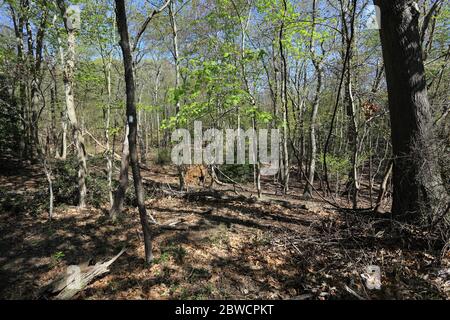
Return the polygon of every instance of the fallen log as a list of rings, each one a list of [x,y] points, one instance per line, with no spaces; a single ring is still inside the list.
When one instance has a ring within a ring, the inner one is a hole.
[[[40,297],[55,300],[70,300],[77,294],[85,289],[92,281],[109,272],[109,267],[127,250],[124,248],[115,256],[109,260],[103,262],[99,262],[94,265],[89,265],[89,262],[74,266],[70,266],[65,274],[59,277],[44,287],[41,291]]]

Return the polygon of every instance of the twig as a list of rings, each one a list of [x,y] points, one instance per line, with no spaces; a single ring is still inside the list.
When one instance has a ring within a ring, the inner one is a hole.
[[[354,296],[358,299],[361,300],[367,300],[361,296],[353,290],[346,285],[344,287],[348,293],[352,294]]]

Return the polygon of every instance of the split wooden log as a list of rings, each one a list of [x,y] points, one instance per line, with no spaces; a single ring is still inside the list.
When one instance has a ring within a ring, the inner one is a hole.
[[[44,287],[41,291],[41,297],[56,300],[70,300],[77,294],[86,288],[92,281],[109,272],[109,267],[127,250],[124,248],[115,256],[109,260],[104,262],[100,262],[94,265],[90,265],[87,263],[69,267],[66,274],[62,275]]]

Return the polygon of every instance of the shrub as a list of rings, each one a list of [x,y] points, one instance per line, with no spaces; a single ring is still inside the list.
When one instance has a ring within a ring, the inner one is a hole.
[[[77,175],[77,166],[78,166],[76,157],[70,157],[63,161],[59,161],[55,162],[53,170],[53,174],[54,178],[53,183],[53,188],[55,205],[62,204],[73,205],[77,205],[79,200],[78,188]]]
[[[1,189],[0,192],[0,211],[10,212],[17,214],[29,214],[34,215],[48,208],[48,197],[45,190],[41,189],[36,192],[27,191],[23,193],[9,192],[9,190]]]
[[[171,150],[166,148],[162,149],[158,149],[155,162],[156,162],[157,165],[167,165],[171,163]]]
[[[239,183],[253,181],[254,170],[253,165],[249,164],[242,165],[232,164],[234,165],[228,164],[224,165],[221,165],[217,171],[218,178],[223,181],[227,182],[230,178]]]
[[[54,179],[53,188],[55,199],[55,205],[65,204],[68,205],[77,205],[79,201],[78,180],[78,165],[76,157],[71,157],[64,161],[55,163],[55,168],[53,169]],[[95,168],[90,170],[86,180],[86,184],[88,192],[87,197],[87,203],[95,207],[99,207],[108,201],[108,183],[106,173],[102,170],[95,170],[96,165],[104,164],[104,158],[99,157],[95,157],[88,160],[88,168]]]

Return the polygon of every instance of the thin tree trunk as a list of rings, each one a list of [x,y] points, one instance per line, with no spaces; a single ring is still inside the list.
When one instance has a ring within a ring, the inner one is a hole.
[[[376,204],[374,210],[374,212],[381,213],[380,209],[387,190],[387,185],[393,169],[393,162],[391,162],[388,166],[388,167],[383,178],[380,188]]]
[[[76,148],[78,160],[78,178],[79,200],[79,208],[85,208],[86,204],[87,189],[86,184],[87,168],[86,159],[86,153],[82,131],[77,119],[75,108],[74,93],[74,87],[73,83],[74,79],[75,63],[75,36],[76,30],[68,20],[68,15],[66,6],[63,0],[57,0],[58,4],[64,23],[67,34],[67,43],[68,47],[64,65],[64,79],[67,115],[72,127],[72,131],[74,142]]]
[[[314,63],[316,69],[317,79],[316,91],[315,93],[312,112],[310,130],[310,160],[308,172],[309,177],[305,187],[304,194],[307,197],[312,197],[312,193],[313,185],[315,178],[315,174],[317,149],[316,134],[317,118],[320,102],[320,96],[322,88],[322,78],[323,70],[320,62],[316,61]]]
[[[161,66],[158,66],[158,68],[156,72],[155,84],[154,95],[154,105],[157,106],[159,105],[159,90],[161,71]],[[156,117],[156,137],[157,141],[156,145],[159,149],[160,145],[161,147],[160,142],[161,141],[160,134],[160,114],[159,109],[158,107],[155,111]]]
[[[144,115],[146,111],[141,109],[138,112],[138,129],[137,127],[138,135],[139,147],[140,155],[140,159],[142,164],[146,165],[147,161],[147,155],[145,147],[145,134],[146,136],[145,122]],[[142,84],[139,91],[138,102],[138,106],[141,105],[144,86],[144,84]]]
[[[353,92],[353,86],[352,82],[353,70],[352,66],[355,47],[355,22],[356,0],[350,0],[347,2],[341,2],[342,37],[344,43],[348,49],[347,54],[344,64],[345,70],[345,94],[344,98],[347,120],[347,142],[350,148],[351,156],[351,164],[352,166],[348,174],[348,180],[346,188],[347,197],[352,199],[353,209],[357,208],[359,185],[357,165],[358,161],[358,130],[356,118],[356,109]]]
[[[323,57],[318,57],[316,52],[315,45],[315,32],[316,24],[315,26],[316,16],[317,0],[314,0],[312,9],[313,13],[312,21],[312,29],[310,43],[310,50],[314,67],[316,72],[317,78],[317,82],[313,105],[312,116],[311,114],[310,137],[310,159],[308,173],[309,176],[305,187],[304,194],[307,197],[312,197],[312,191],[315,178],[316,158],[317,149],[316,134],[316,125],[320,101],[320,96],[322,88],[323,67],[322,66]]]
[[[360,187],[359,183],[357,166],[358,160],[358,131],[357,127],[355,106],[352,86],[351,73],[351,65],[350,67],[351,60],[349,60],[347,68],[345,95],[348,128],[347,139],[350,147],[351,155],[351,164],[352,166],[348,175],[348,181],[346,191],[348,195],[352,200],[353,208],[357,209],[358,194]]]
[[[127,103],[127,118],[129,129],[129,134],[128,138],[129,144],[131,165],[140,218],[144,236],[145,254],[145,259],[148,264],[153,260],[152,251],[151,232],[145,205],[144,192],[140,170],[137,149],[137,118],[135,98],[135,86],[133,68],[133,62],[129,37],[125,4],[124,0],[115,0],[116,6],[116,18],[118,29],[120,36],[120,45],[122,50],[125,76]]]
[[[58,159],[62,160],[66,160],[67,158],[67,116],[65,110],[61,111],[61,125],[62,131],[61,135],[62,135],[61,141],[60,150],[59,154]]]
[[[126,193],[128,186],[129,180],[128,176],[129,172],[129,141],[128,143],[129,128],[127,124],[125,128],[125,133],[122,152],[120,173],[119,180],[119,184],[114,194],[114,197],[111,209],[110,210],[110,215],[111,219],[116,220],[118,216],[123,210],[123,206]]]
[[[14,27],[16,42],[17,59],[18,63],[16,65],[16,72],[18,76],[19,84],[19,96],[21,120],[22,127],[20,136],[21,140],[19,144],[19,150],[20,158],[28,158],[28,152],[27,129],[28,125],[26,115],[26,105],[25,82],[25,62],[23,40],[24,42],[23,23],[23,16],[20,10],[17,14],[12,4],[9,4],[9,7]]]
[[[287,61],[284,50],[284,46],[283,42],[285,25],[284,24],[284,17],[281,23],[279,35],[279,46],[282,65],[282,69],[281,76],[282,74],[281,89],[282,106],[283,122],[283,137],[282,146],[283,166],[282,173],[283,187],[283,191],[286,195],[289,190],[289,178],[290,174],[289,153],[288,147],[289,131],[288,98],[287,86],[288,78],[288,70]],[[286,0],[283,0],[284,8],[284,15],[285,16],[287,12],[287,5]]]
[[[178,91],[180,84],[181,75],[180,70],[179,59],[178,36],[178,31],[176,17],[175,15],[176,11],[175,2],[171,1],[169,5],[169,13],[172,31],[173,54],[175,69],[175,89]],[[185,169],[182,165],[177,166],[179,182],[179,190],[181,191],[185,189]],[[181,102],[178,96],[175,107],[176,116],[180,113]]]
[[[107,93],[108,95],[107,100],[107,104],[105,112],[105,132],[104,130],[105,138],[106,156],[107,168],[108,190],[108,194],[111,206],[113,203],[112,183],[113,167],[113,159],[114,155],[111,149],[110,142],[110,135],[111,109],[112,94],[111,83],[111,74],[112,56],[112,52],[111,52],[106,68],[106,79]]]
[[[50,143],[51,149],[51,153],[58,153],[57,150],[57,144],[56,123],[56,104],[57,106],[56,99],[56,94],[55,89],[53,86],[50,90],[50,114],[51,118],[50,125],[50,135],[51,139]]]

